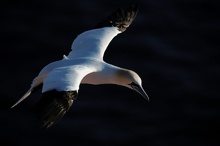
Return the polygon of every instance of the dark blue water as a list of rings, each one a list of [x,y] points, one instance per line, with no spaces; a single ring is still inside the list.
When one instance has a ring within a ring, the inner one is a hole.
[[[35,121],[34,114],[34,108],[41,95],[39,91],[13,109],[9,109],[22,95],[29,87],[32,80],[45,65],[53,61],[61,59],[63,54],[68,54],[73,39],[80,33],[91,28],[117,8],[121,7],[126,8],[131,4],[126,1],[97,1],[78,0],[74,1],[39,1],[9,1],[1,6],[1,20],[0,24],[1,42],[1,88],[0,97],[1,132],[0,139],[2,144],[7,145],[64,145],[122,145],[174,146],[198,145],[203,146],[219,146],[220,126],[220,107],[220,80],[219,76],[220,72],[219,61],[220,49],[219,45],[220,31],[220,15],[219,11],[220,3],[216,0],[205,1],[191,0],[168,1],[154,0],[142,1],[139,13],[132,25],[122,34],[113,39],[105,55],[106,61],[116,65],[134,70],[142,77],[143,85],[151,100],[147,102],[137,93],[123,87],[111,85],[98,86],[82,85],[77,99],[70,110],[58,124],[49,129],[41,129]]]

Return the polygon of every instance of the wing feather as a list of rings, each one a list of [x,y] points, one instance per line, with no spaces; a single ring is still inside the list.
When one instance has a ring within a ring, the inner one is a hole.
[[[127,10],[119,9],[115,11],[109,16],[104,19],[104,20],[97,24],[95,28],[107,27],[107,26],[111,27],[112,26],[117,27],[120,32],[124,32],[127,28],[132,23],[136,16],[138,12],[139,6],[139,4],[135,5],[131,5],[129,8],[125,9]]]
[[[76,59],[77,58],[86,58],[84,57],[95,58],[101,60],[103,59],[104,53],[107,47],[111,41],[119,32],[116,27],[105,27],[103,28],[95,29],[87,31],[79,35],[73,42],[71,48],[72,50],[67,57],[70,58]]]
[[[65,114],[70,108],[71,107],[74,100],[76,100],[77,96],[77,91],[62,91],[53,90],[43,93],[42,97],[38,103],[36,107],[35,112],[36,119],[42,127],[48,128],[52,126],[58,122]]]

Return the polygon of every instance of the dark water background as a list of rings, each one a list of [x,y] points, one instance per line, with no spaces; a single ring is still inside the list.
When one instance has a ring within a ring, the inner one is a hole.
[[[85,85],[81,86],[78,98],[74,103],[71,109],[59,123],[48,130],[40,129],[34,118],[34,108],[41,94],[39,92],[31,96],[14,109],[10,109],[11,105],[15,103],[29,87],[32,80],[45,65],[53,61],[61,59],[63,54],[68,54],[73,39],[80,33],[91,28],[117,8],[121,7],[125,8],[131,4],[125,0],[111,0],[106,1],[96,0],[68,0],[64,1],[58,0],[18,1],[8,0],[5,4],[1,4],[0,38],[1,48],[1,71],[0,78],[1,82],[0,103],[0,143],[6,145],[28,146],[51,145],[109,145],[184,146],[218,146],[220,134],[220,106],[220,77],[219,57],[220,51],[219,45],[220,31],[220,2],[216,0],[203,1],[199,0],[153,0],[142,1],[139,13],[136,19],[126,32],[114,38],[105,54],[105,60],[110,63],[136,71],[142,78],[144,87],[150,97],[151,101],[147,102],[138,94],[126,88],[112,85],[97,86]]]

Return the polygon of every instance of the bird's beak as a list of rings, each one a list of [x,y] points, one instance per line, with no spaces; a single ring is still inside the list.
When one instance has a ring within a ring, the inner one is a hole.
[[[150,100],[149,97],[144,90],[143,87],[140,86],[135,84],[134,86],[134,84],[130,84],[133,90],[137,91],[138,93],[142,95],[145,99],[149,101]]]

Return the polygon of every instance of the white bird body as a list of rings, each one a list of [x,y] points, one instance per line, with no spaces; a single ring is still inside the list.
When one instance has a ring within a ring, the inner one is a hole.
[[[104,54],[107,47],[113,38],[118,34],[125,31],[127,27],[131,24],[137,13],[139,7],[131,5],[131,7],[124,11],[120,9],[116,11],[102,22],[97,25],[97,28],[84,32],[78,36],[73,42],[71,47],[72,51],[66,56],[61,60],[53,62],[47,65],[42,69],[38,75],[33,81],[31,87],[24,95],[19,101],[12,106],[13,107],[15,106],[27,97],[41,85],[43,85],[42,90],[42,97],[37,106],[36,111],[36,115],[38,119],[44,127],[49,127],[53,125],[68,111],[72,104],[75,99],[76,99],[80,84],[91,84],[95,85],[102,84],[114,84],[124,86],[134,90],[140,93],[144,98],[148,99],[147,95],[142,87],[140,77],[134,72],[130,70],[118,67],[105,62],[103,59]]]
[[[88,74],[94,72],[99,72],[103,70],[104,75],[109,72],[102,69],[112,66],[102,61],[103,59],[104,53],[107,47],[110,42],[120,31],[117,30],[117,27],[105,27],[103,28],[90,30],[83,33],[78,36],[73,42],[71,47],[72,51],[70,52],[68,56],[64,56],[64,59],[59,61],[53,62],[42,69],[42,70],[37,77],[44,75],[45,78],[47,73],[51,75],[43,82],[47,82],[47,86],[43,86],[43,93],[53,88],[58,85],[57,90],[60,91],[64,90],[65,91],[74,90],[78,91],[81,80]],[[100,78],[101,74],[94,77],[87,78],[81,83],[94,84],[104,84],[103,82],[107,83],[107,81]],[[65,70],[64,74],[68,74],[67,79],[71,81],[65,83],[64,87],[60,87],[59,79],[62,82],[66,79],[60,78]],[[50,79],[51,77],[53,80],[54,77],[58,79],[55,85],[55,81],[51,82]],[[56,73],[50,73],[53,69]],[[69,84],[68,86],[67,88],[67,84]]]
[[[78,90],[80,84],[91,84],[95,85],[102,84],[116,84],[120,85],[120,83],[115,80],[114,80],[116,72],[125,70],[127,70],[107,63],[103,61],[98,60],[94,58],[80,58],[78,59],[67,59],[54,62],[51,63],[44,67],[36,79],[33,83],[38,84],[41,80],[42,82],[45,77],[47,77],[44,81],[47,85],[48,86],[43,86],[42,92],[44,93],[44,92],[48,91],[53,88],[55,88],[59,91],[61,91]],[[62,85],[66,88],[65,89],[61,86],[60,86],[65,80],[67,80],[69,88],[65,87],[67,85]],[[50,83],[50,79],[54,80],[52,79],[56,78],[58,80],[51,82]],[[64,78],[63,74],[67,75],[66,76],[66,79]]]
[[[43,93],[52,89],[55,88],[59,91],[65,91],[76,90],[78,91],[80,83],[85,76],[93,72],[98,72],[102,71],[105,66],[105,63],[95,59],[91,58],[82,58],[78,59],[67,59],[51,63],[42,70],[43,75],[46,69],[46,73],[49,69],[48,77],[44,80],[44,84],[42,92],[44,92]],[[91,81],[86,83],[91,84]],[[41,74],[42,73],[38,74],[41,75]],[[56,78],[56,80],[53,79]]]

